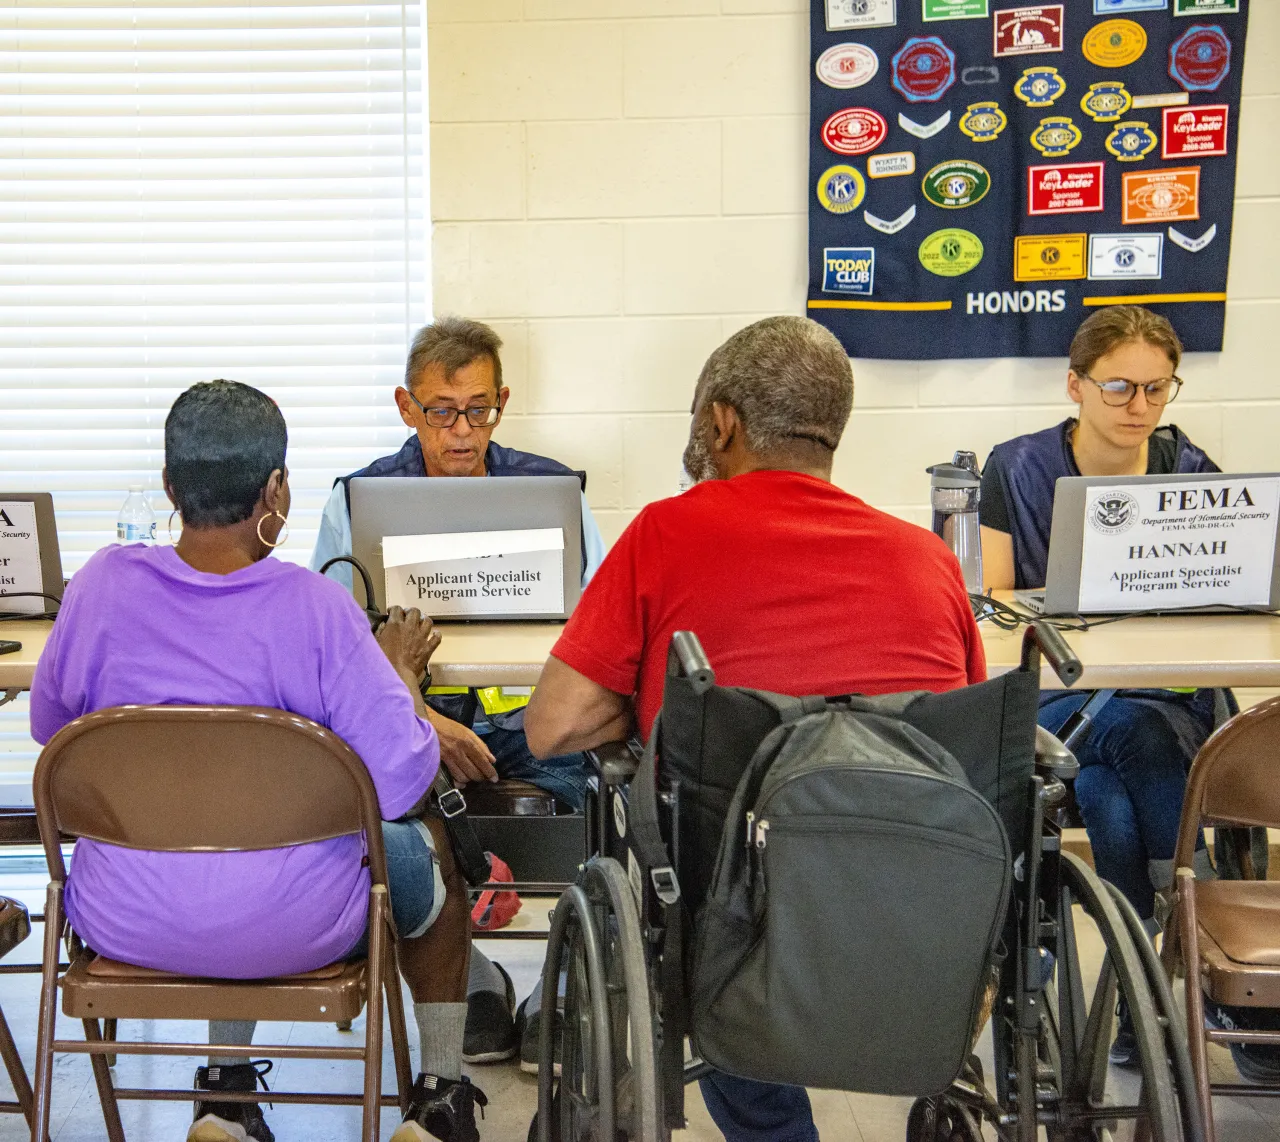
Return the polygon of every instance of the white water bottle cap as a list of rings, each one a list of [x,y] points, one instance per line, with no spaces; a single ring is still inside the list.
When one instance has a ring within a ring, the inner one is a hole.
[[[145,488],[141,485],[129,485],[128,490],[129,494],[142,493]]]

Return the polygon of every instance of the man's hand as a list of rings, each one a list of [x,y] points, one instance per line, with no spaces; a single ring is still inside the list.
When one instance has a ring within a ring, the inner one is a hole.
[[[428,707],[426,715],[436,732],[439,742],[441,759],[457,783],[462,786],[472,781],[498,781],[498,776],[494,764],[494,757],[481,738],[470,729]]]
[[[417,678],[423,674],[433,653],[440,646],[441,636],[431,618],[423,615],[415,608],[405,611],[398,606],[392,606],[386,621],[375,635],[378,643],[397,672]]]

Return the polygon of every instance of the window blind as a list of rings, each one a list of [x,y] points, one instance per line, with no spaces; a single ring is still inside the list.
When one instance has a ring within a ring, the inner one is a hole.
[[[131,483],[149,489],[163,540],[169,508],[160,486],[164,417],[175,396],[192,383],[221,376],[255,385],[277,400],[288,423],[293,510],[282,558],[306,561],[332,480],[399,445],[405,436],[391,400],[411,333],[428,315],[421,0],[30,0],[0,7],[0,490],[45,490],[54,494],[65,575],[114,537],[115,517]],[[0,711],[0,769],[30,768],[36,748],[27,735],[25,699]]]

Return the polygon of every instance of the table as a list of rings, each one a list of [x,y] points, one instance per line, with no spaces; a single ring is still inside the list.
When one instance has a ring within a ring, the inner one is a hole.
[[[1280,687],[1280,618],[1261,615],[1199,615],[1133,618],[1064,636],[1084,664],[1084,673],[1076,688],[1195,686]],[[536,684],[547,656],[563,625],[558,623],[441,623],[442,643],[431,666],[436,685],[469,686],[500,685],[527,686]],[[35,666],[52,623],[34,620],[0,623],[0,637],[21,640],[24,648],[15,654],[0,656],[0,691],[29,689]],[[980,626],[991,676],[1017,668],[1023,630],[1003,631],[984,621]],[[1061,688],[1061,684],[1046,664],[1041,678],[1043,688]],[[1012,593],[996,592],[996,598],[1008,602]]]

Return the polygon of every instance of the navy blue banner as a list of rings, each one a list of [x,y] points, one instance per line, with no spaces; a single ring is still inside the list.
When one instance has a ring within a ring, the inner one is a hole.
[[[1079,323],[1097,307],[1121,301],[1143,304],[1170,318],[1189,351],[1217,351],[1222,347],[1248,0],[1067,0],[1052,4],[1015,4],[1002,0],[811,0],[812,32],[808,315],[833,330],[851,356],[900,359],[1063,356]]]

